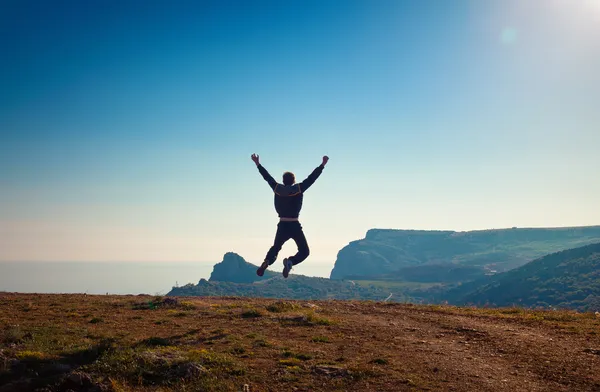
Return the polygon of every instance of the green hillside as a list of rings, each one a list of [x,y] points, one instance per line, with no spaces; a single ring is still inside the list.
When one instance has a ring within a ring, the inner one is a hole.
[[[586,311],[600,311],[600,243],[551,254],[529,263],[519,268],[491,277],[484,281],[474,282],[458,288],[447,293],[446,298],[457,304],[467,304],[505,306],[518,305],[528,307],[551,307],[570,308]]]

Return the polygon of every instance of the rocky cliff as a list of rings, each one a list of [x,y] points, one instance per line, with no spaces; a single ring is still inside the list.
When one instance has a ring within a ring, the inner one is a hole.
[[[267,270],[262,278],[256,275],[256,271],[259,266],[246,262],[242,257],[235,253],[230,252],[225,254],[223,260],[214,266],[209,281],[218,281],[240,283],[252,283],[254,282],[268,279],[278,275],[277,273]]]
[[[365,238],[351,243],[340,251],[331,274],[331,279],[341,279],[353,277],[379,277],[400,272],[407,267],[438,265],[450,263],[480,268],[483,274],[506,271],[520,266],[539,257],[562,250],[587,245],[600,241],[600,225],[589,227],[557,228],[520,228],[463,232],[447,231],[388,230],[377,229],[369,230]]]

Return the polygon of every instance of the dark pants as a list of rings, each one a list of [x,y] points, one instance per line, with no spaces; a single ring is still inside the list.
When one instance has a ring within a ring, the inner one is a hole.
[[[286,241],[293,239],[296,243],[298,250],[297,254],[289,258],[295,266],[303,261],[308,257],[310,252],[306,238],[303,232],[301,224],[295,220],[291,222],[279,222],[277,231],[273,245],[268,252],[265,259],[269,262],[269,265],[273,264],[276,260],[279,252]]]

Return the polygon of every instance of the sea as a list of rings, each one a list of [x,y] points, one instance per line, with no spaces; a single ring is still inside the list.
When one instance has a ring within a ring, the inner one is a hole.
[[[174,287],[185,285],[189,283],[197,284],[200,279],[209,279],[215,263],[205,262],[72,262],[0,262],[0,292],[39,293],[76,293],[99,294],[137,294],[164,295]],[[304,262],[291,272],[309,276],[328,277],[333,267],[333,263]]]

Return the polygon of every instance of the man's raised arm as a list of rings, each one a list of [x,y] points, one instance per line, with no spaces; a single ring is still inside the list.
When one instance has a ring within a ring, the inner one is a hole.
[[[327,156],[323,156],[322,164],[315,169],[303,182],[299,184],[301,192],[305,192],[317,179],[321,174],[323,170],[329,159]]]
[[[272,189],[274,190],[277,184],[275,180],[268,172],[260,163],[259,160],[259,156],[256,154],[252,154],[251,158],[252,160],[256,165],[260,173],[267,182]]]

